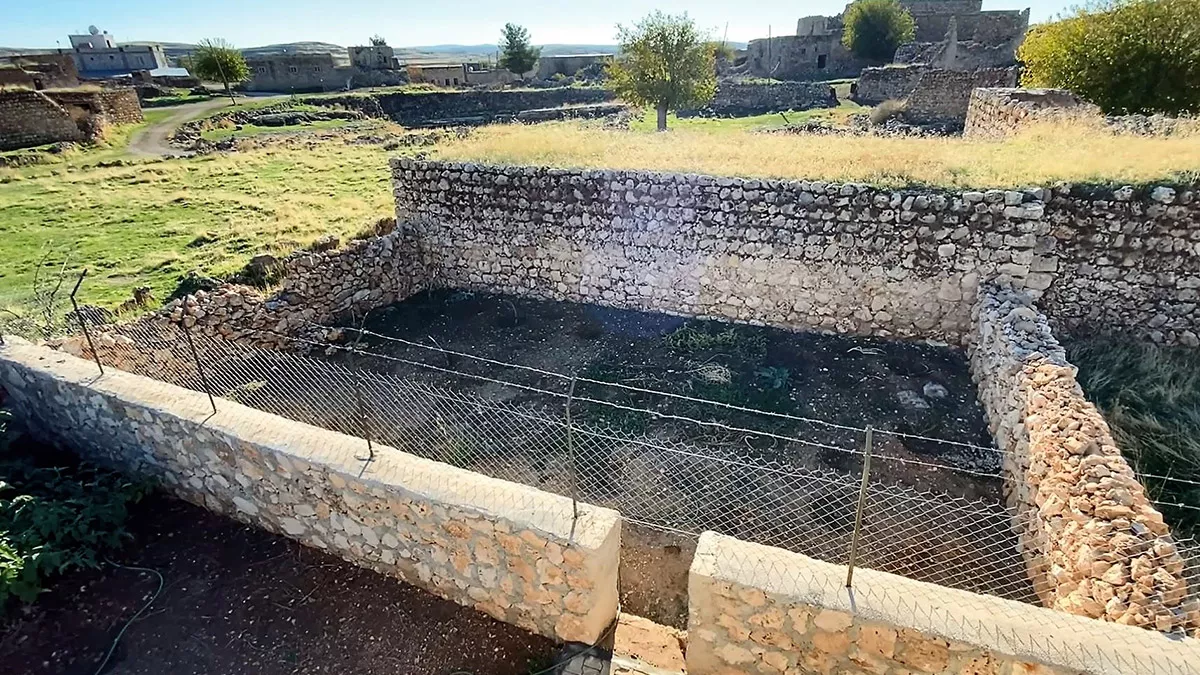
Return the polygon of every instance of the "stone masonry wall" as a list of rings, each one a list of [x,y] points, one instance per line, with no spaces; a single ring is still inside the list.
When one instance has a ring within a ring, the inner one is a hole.
[[[28,90],[0,90],[0,151],[5,151],[64,141],[85,141],[85,133],[66,110],[41,92]]]
[[[971,93],[964,130],[964,136],[981,137],[1003,137],[1014,133],[1024,127],[1043,122],[1086,121],[1102,122],[1102,114],[1098,106],[1083,101],[1069,91],[1052,89],[990,88],[977,88]]]
[[[154,479],[163,489],[207,509],[292,538],[537,633],[562,640],[595,642],[616,617],[620,519],[615,511],[581,504],[577,523],[569,499],[377,446],[375,460],[365,464],[363,441],[220,400],[215,415],[205,395],[116,370],[97,378],[94,363],[11,339],[0,350],[0,380],[16,413],[41,439],[65,445],[86,459]]]
[[[973,331],[970,315],[979,282],[1002,278],[1046,296],[1043,306],[1073,329],[1102,328],[1140,333],[1168,342],[1192,340],[1199,319],[1194,298],[1200,279],[1200,210],[1189,193],[1161,187],[1136,197],[1132,189],[1087,196],[1068,188],[976,191],[886,190],[861,185],[599,170],[565,170],[396,160],[392,162],[398,222],[411,229],[423,252],[428,283],[799,328],[964,341]],[[1141,274],[1120,274],[1140,260]]]
[[[1059,613],[1035,606],[928,584],[868,569],[855,570],[852,590],[844,588],[847,569],[798,554],[706,532],[700,538],[689,576],[689,614],[686,668],[689,675],[849,674],[912,675],[919,673],[967,673],[977,675],[1075,675],[1084,672],[1100,675],[1126,675],[1139,672],[1200,673],[1200,643]]]
[[[852,96],[856,102],[866,105],[874,105],[887,100],[904,100],[914,89],[927,67],[922,65],[907,65],[903,66],[894,66],[865,68],[857,81],[852,87]]]
[[[984,286],[976,311],[978,331],[971,348],[971,368],[998,447],[1005,452],[1006,499],[1016,511],[1029,574],[1044,605],[1088,617],[1164,631],[1183,631],[1200,638],[1200,602],[1188,599],[1185,567],[1160,513],[1154,508],[1118,448],[1102,415],[1085,397],[1075,377],[1077,372],[1052,334],[1047,318],[1037,312],[1028,293]]]
[[[305,98],[302,102],[323,106],[338,106],[360,111],[372,117],[385,117],[405,126],[421,126],[449,124],[484,123],[499,120],[513,119],[523,111],[571,105],[606,103],[615,100],[613,92],[604,89],[571,87],[534,90],[440,92],[417,93],[395,92],[376,94]]]
[[[1017,72],[1015,68],[992,68],[972,71],[957,71],[937,69],[925,69],[912,92],[907,98],[904,117],[914,122],[925,123],[950,122],[965,123],[971,92],[978,87],[1011,87],[1017,84]]]
[[[775,82],[763,83],[726,80],[719,82],[713,101],[704,108],[696,111],[681,111],[680,116],[707,114],[719,116],[745,116],[793,110],[801,110],[838,106],[838,100],[832,87],[826,84],[810,82]]]

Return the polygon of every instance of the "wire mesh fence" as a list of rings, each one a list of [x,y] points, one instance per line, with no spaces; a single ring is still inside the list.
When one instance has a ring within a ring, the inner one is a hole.
[[[535,381],[512,376],[527,367],[430,347],[431,359],[404,362],[434,372],[483,382],[471,393],[390,371],[397,357],[362,348],[360,338],[333,344],[270,334],[292,348],[289,352],[260,348],[253,336],[233,341],[161,322],[140,322],[94,330],[88,348],[77,338],[76,347],[102,367],[118,368],[210,394],[215,410],[223,399],[364,439],[362,460],[390,448],[618,510],[629,521],[687,537],[709,530],[847,566],[856,548],[855,565],[944,586],[1034,604],[1039,600],[1033,581],[1048,571],[1030,568],[1020,537],[1036,514],[1018,512],[997,501],[945,494],[892,478],[898,473],[953,472],[973,481],[1000,481],[1000,450],[944,439],[913,437],[921,442],[962,446],[989,461],[961,465],[890,453],[887,443],[866,441],[867,430],[796,417],[811,427],[837,426],[839,442],[815,433],[809,438],[744,423],[730,424],[717,415],[696,419],[655,408],[636,408],[604,393],[625,386],[539,370]],[[595,422],[614,418],[588,414],[589,406],[659,417],[696,433],[635,432]],[[1192,539],[1176,539],[1191,599],[1200,598],[1200,546]],[[831,470],[813,459],[819,451],[847,456],[849,470]],[[488,374],[462,369],[462,358],[490,361]],[[1189,666],[1166,663],[1146,672],[1195,672]],[[1071,650],[1056,644],[1014,644],[1013,649]],[[911,435],[878,429],[877,437]],[[718,409],[738,408],[724,403],[701,401]],[[876,468],[864,477],[867,454]],[[771,445],[769,458],[755,449]],[[770,417],[778,413],[744,411]]]

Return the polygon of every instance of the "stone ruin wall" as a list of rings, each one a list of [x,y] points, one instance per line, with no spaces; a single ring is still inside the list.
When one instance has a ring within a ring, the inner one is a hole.
[[[1015,509],[1030,578],[1043,604],[1069,613],[1167,632],[1178,631],[1200,638],[1200,601],[1189,599],[1184,560],[1179,554],[1161,514],[1153,507],[1133,471],[1120,452],[1101,413],[1085,397],[1062,347],[1054,338],[1047,317],[1038,312],[1027,292],[984,286],[976,310],[978,332],[971,344],[971,367],[998,448],[1005,451],[1006,500]]]
[[[1018,602],[942,587],[868,569],[855,569],[852,590],[846,588],[846,568],[794,553],[707,532],[700,537],[689,576],[689,615],[686,669],[689,675],[775,674],[780,673],[911,675],[918,673],[959,673],[975,675],[1126,675],[1137,672],[1193,673],[1200,660],[1200,643],[1115,624],[1105,624]]]
[[[876,105],[887,100],[903,100],[914,90],[927,68],[922,65],[905,65],[865,68],[852,88],[852,98],[857,102],[864,105]]]
[[[1040,296],[1043,309],[1070,331],[1129,332],[1164,343],[1195,344],[1200,317],[1195,299],[1200,286],[1200,210],[1191,191],[1160,187],[1139,193],[1130,188],[1084,194],[1067,186],[1001,191],[884,190],[863,185],[733,178],[640,172],[504,167],[397,159],[392,164],[398,220],[420,244],[427,283],[804,329],[965,342],[974,331],[971,311],[980,282],[1005,279]]]
[[[615,100],[615,93],[601,88],[559,87],[534,90],[440,92],[417,93],[395,92],[365,95],[357,94],[303,98],[301,102],[321,106],[334,106],[359,111],[368,116],[386,118],[406,126],[416,126],[514,119],[522,112],[571,105],[584,105],[609,103]]]
[[[149,479],[172,494],[204,508],[296,540],[541,635],[565,641],[596,642],[616,617],[620,518],[615,511],[579,503],[579,521],[573,521],[572,500],[417,457],[386,446],[375,446],[375,460],[365,465],[363,440],[282,418],[221,399],[214,414],[204,394],[124,372],[112,371],[97,379],[94,363],[10,339],[0,350],[0,381],[15,411],[42,440],[70,446],[85,459]]]
[[[719,82],[713,101],[700,110],[680,111],[680,117],[693,116],[699,114],[711,114],[719,116],[746,116],[777,112],[834,107],[838,106],[838,99],[832,87],[826,84],[811,82],[771,82],[765,83],[724,80]]]
[[[1014,134],[1023,129],[1041,123],[1075,122],[1102,123],[1102,113],[1098,106],[1085,102],[1069,91],[1052,89],[993,88],[978,88],[971,92],[963,135],[971,137],[998,138]]]
[[[136,92],[133,88],[90,90],[34,91],[24,90],[0,91],[0,152],[58,142],[83,142],[90,141],[101,135],[106,126],[141,122],[143,118]]]
[[[58,142],[80,142],[85,140],[84,132],[67,111],[43,93],[30,90],[0,91],[0,152]]]
[[[926,69],[919,78],[915,87],[906,99],[904,117],[911,121],[921,123],[965,123],[972,91],[980,87],[1014,87],[1017,83],[1017,70],[1013,68],[994,68],[966,72],[937,69]]]

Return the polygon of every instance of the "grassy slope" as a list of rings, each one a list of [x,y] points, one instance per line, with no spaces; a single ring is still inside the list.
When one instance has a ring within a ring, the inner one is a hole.
[[[311,130],[340,128],[355,122],[354,120],[336,120],[324,120],[302,124],[271,127],[248,124],[243,126],[239,129],[235,128],[218,128],[205,131],[201,134],[202,138],[212,141],[218,141],[235,137],[244,137],[274,133],[284,133]]]
[[[1088,397],[1101,409],[1126,457],[1140,473],[1200,482],[1200,351],[1186,348],[1165,348],[1120,338],[1094,338],[1067,344],[1069,357],[1080,369],[1080,381]],[[1145,477],[1143,482],[1153,499],[1171,504],[1181,503],[1200,508],[1200,485]],[[1163,506],[1169,521],[1180,531],[1200,534],[1200,510]]]
[[[266,250],[288,251],[327,232],[354,233],[392,210],[385,152],[378,147],[331,142],[308,148],[274,148],[229,155],[214,155],[188,160],[153,161],[126,166],[97,167],[93,153],[69,159],[63,164],[0,171],[0,303],[10,302],[30,294],[34,268],[47,250],[53,253],[49,262],[59,262],[70,252],[73,267],[87,266],[92,270],[80,296],[86,302],[113,306],[129,296],[134,285],[150,284],[158,297],[165,297],[181,274],[196,268],[215,275],[235,271],[253,254]]]

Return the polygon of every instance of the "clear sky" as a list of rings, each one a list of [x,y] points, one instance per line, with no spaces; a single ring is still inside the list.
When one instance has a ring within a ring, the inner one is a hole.
[[[84,32],[91,23],[114,35],[118,41],[194,42],[207,37],[222,37],[241,47],[299,41],[321,41],[344,45],[364,44],[370,35],[381,34],[394,46],[497,43],[502,24],[512,22],[527,26],[535,43],[614,43],[615,24],[632,22],[655,8],[672,13],[686,12],[719,37],[728,28],[728,40],[741,41],[767,36],[769,28],[775,35],[793,34],[799,16],[839,13],[848,0],[805,0],[790,3],[777,0],[523,0],[514,3],[489,0],[207,0],[0,0],[0,46],[38,48],[68,47],[67,34]],[[1031,21],[1047,20],[1074,3],[1069,0],[984,0],[984,9],[1031,9]]]

